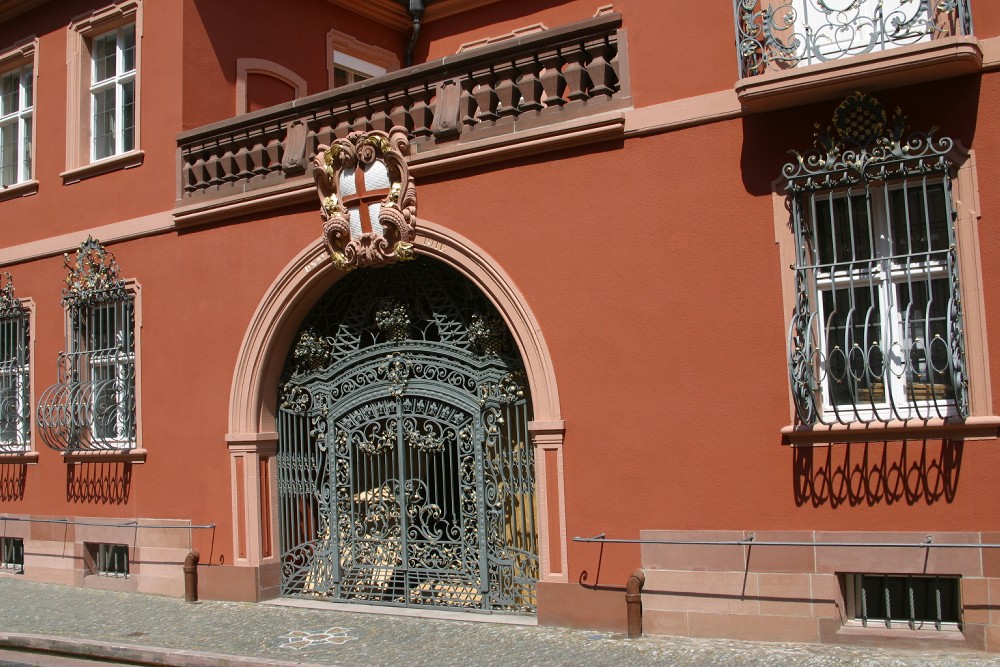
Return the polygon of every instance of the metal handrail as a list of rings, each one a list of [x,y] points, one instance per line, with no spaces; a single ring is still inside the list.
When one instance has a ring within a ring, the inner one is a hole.
[[[90,522],[62,519],[40,519],[0,516],[0,521],[43,523],[105,527],[138,528],[166,528],[189,529],[213,529],[218,525],[214,523],[199,525],[162,525],[140,524],[136,521],[131,521],[123,523],[106,523]]]
[[[757,541],[753,532],[744,540],[670,540],[648,539],[608,539],[603,533],[590,538],[578,537],[573,538],[573,542],[591,543],[646,544],[703,545],[730,546],[786,546],[853,547],[865,547],[888,548],[902,547],[907,548],[980,548],[987,549],[1000,548],[1000,544],[966,543],[934,543],[932,535],[927,535],[924,542],[920,543],[855,542],[831,542]]]

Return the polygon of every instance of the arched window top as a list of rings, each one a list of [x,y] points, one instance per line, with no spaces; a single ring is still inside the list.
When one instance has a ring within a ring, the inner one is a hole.
[[[307,85],[305,79],[288,68],[269,60],[257,58],[238,58],[237,63],[236,102],[236,114],[240,115],[248,112],[249,108],[248,93],[248,79],[251,74],[269,77],[288,85],[293,90],[293,99],[298,99],[307,95]]]

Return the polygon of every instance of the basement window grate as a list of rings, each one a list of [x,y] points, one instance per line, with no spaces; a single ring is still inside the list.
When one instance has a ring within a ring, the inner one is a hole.
[[[960,625],[960,577],[952,576],[892,575],[872,574],[847,574],[845,578],[849,616],[866,627],[873,625],[895,628],[907,627],[914,630],[941,629],[957,629]]]
[[[92,560],[91,574],[103,577],[128,579],[130,570],[128,546],[123,544],[95,543],[86,545]]]
[[[8,570],[19,574],[23,573],[24,552],[23,539],[17,538],[4,537],[0,539],[0,569],[4,570]]]

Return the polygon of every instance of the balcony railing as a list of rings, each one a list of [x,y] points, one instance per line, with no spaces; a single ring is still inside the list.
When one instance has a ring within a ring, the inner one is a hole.
[[[969,0],[734,0],[740,78],[831,61],[954,36],[968,36],[973,34]]]
[[[410,132],[412,152],[420,153],[538,127],[618,108],[628,104],[627,86],[623,84],[624,43],[619,43],[620,14],[610,13],[561,28],[549,30],[487,46],[182,133],[178,139],[181,158],[181,197],[184,204],[276,185],[304,173],[318,146],[346,136],[351,131],[384,130],[403,125]]]

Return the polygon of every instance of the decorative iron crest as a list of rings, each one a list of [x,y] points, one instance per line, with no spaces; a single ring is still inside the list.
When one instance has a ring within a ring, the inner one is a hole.
[[[883,106],[875,97],[856,91],[835,109],[831,125],[824,130],[817,122],[814,137],[814,148],[803,152],[789,151],[796,158],[783,166],[783,174],[789,181],[789,190],[831,189],[862,182],[880,181],[922,173],[945,172],[952,167],[947,155],[955,145],[949,137],[935,137],[936,126],[925,132],[909,132],[907,118],[898,107],[889,119]]]
[[[24,309],[20,301],[14,294],[14,286],[11,274],[6,273],[0,274],[0,318],[18,317],[23,314]]]
[[[329,146],[320,145],[314,161],[314,175],[320,200],[324,241],[336,268],[347,271],[360,267],[377,267],[413,258],[416,203],[415,188],[404,157],[410,146],[405,128],[395,127],[388,133],[379,131],[355,132]]]
[[[62,303],[71,306],[82,305],[104,300],[125,293],[125,280],[120,278],[120,269],[112,253],[108,252],[100,242],[89,235],[76,251],[74,257],[69,253],[64,253],[64,267],[69,271],[65,279],[66,287],[63,291]]]

